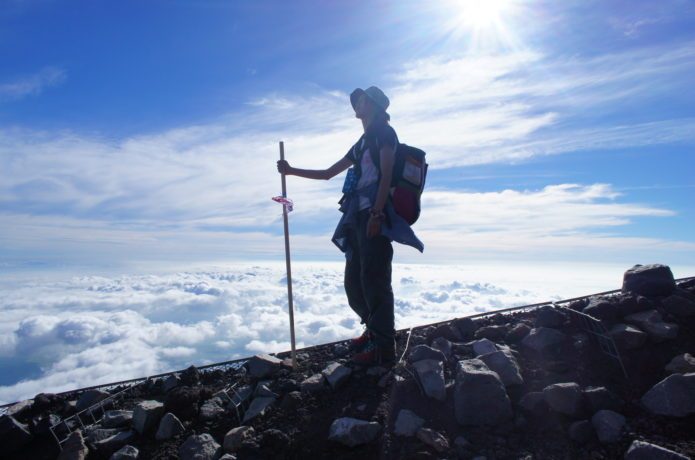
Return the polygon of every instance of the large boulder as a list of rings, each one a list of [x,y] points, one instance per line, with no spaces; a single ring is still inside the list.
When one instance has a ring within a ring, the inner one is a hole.
[[[528,325],[524,323],[516,323],[509,331],[505,337],[505,341],[508,343],[516,343],[524,339],[528,335],[532,328]]]
[[[179,449],[179,455],[181,460],[218,460],[223,454],[222,448],[214,439],[210,434],[205,433],[198,435],[192,435],[183,443]]]
[[[491,325],[489,326],[485,326],[480,328],[475,332],[474,337],[478,339],[486,338],[493,341],[498,341],[503,339],[509,331],[509,327],[506,325]]]
[[[312,392],[322,391],[327,389],[324,375],[321,373],[317,373],[307,378],[299,384],[302,391],[311,393]]]
[[[264,378],[270,376],[282,368],[282,360],[273,356],[265,354],[259,354],[248,360],[245,364],[251,377],[259,378]]]
[[[470,340],[474,335],[478,327],[478,324],[470,318],[458,318],[451,321],[451,326],[458,330],[458,336],[461,337],[461,340]]]
[[[136,433],[132,430],[118,432],[117,434],[116,434],[105,439],[92,443],[96,450],[101,456],[105,457],[110,455],[117,451],[126,445],[134,441],[136,437]]]
[[[199,410],[199,420],[204,421],[211,421],[216,419],[222,416],[225,412],[224,403],[221,399],[217,397],[213,397],[202,404]]]
[[[528,335],[522,340],[522,346],[523,346],[538,353],[544,353],[559,346],[567,340],[567,336],[558,330],[544,327],[533,328]]]
[[[590,412],[593,413],[606,409],[618,412],[624,407],[624,402],[617,396],[605,387],[587,387],[583,392],[585,401],[587,402]]]
[[[464,340],[464,336],[463,336],[458,328],[452,323],[445,323],[435,327],[428,335],[430,342],[435,339],[441,337],[453,342],[458,342]]]
[[[555,411],[572,417],[576,417],[582,414],[582,392],[580,386],[576,383],[571,382],[567,383],[560,383],[549,385],[543,389],[543,393],[545,401],[550,408]]]
[[[595,436],[595,432],[593,426],[590,421],[586,420],[581,420],[575,422],[570,425],[568,432],[570,439],[576,443],[582,445],[587,443],[592,440]]]
[[[514,385],[521,385],[524,381],[520,373],[520,368],[516,360],[510,351],[504,350],[499,350],[494,352],[479,356],[478,359],[482,360],[491,370],[497,373],[505,386]]]
[[[458,362],[454,394],[455,415],[458,422],[463,425],[497,425],[510,420],[513,416],[511,403],[504,386],[497,373],[489,369],[485,363],[478,359],[463,360]]]
[[[376,439],[382,428],[380,424],[376,422],[370,422],[349,417],[344,417],[334,420],[329,429],[329,440],[335,441],[350,447],[368,443]]]
[[[471,343],[472,348],[473,352],[476,357],[482,355],[494,352],[500,350],[495,343],[487,338],[482,338],[484,339],[477,340]]]
[[[144,401],[135,406],[133,413],[133,427],[139,434],[145,434],[155,430],[165,411],[163,403],[151,400],[149,401]]]
[[[442,337],[438,337],[433,340],[431,346],[434,349],[440,351],[444,356],[446,360],[450,357],[453,350],[453,344],[448,340]]]
[[[443,365],[441,361],[430,359],[423,359],[412,364],[415,369],[423,390],[428,397],[442,401],[446,400],[446,390],[443,369]]]
[[[651,265],[636,265],[624,273],[622,289],[623,292],[630,292],[641,295],[648,296],[667,296],[671,294],[676,287],[675,281],[671,270],[668,266],[659,264],[653,264]]]
[[[637,440],[634,440],[630,446],[624,457],[625,460],[689,460],[691,458],[676,452],[657,445]]]
[[[649,390],[641,399],[642,404],[653,414],[675,417],[684,417],[689,415],[695,413],[695,373],[690,373],[686,374],[674,374],[667,377]]]
[[[620,440],[626,421],[625,417],[622,415],[613,411],[607,410],[602,410],[593,415],[591,420],[598,438],[601,443],[613,443]]]

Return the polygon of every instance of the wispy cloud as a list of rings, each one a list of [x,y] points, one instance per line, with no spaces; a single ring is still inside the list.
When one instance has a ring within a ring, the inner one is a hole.
[[[16,79],[5,83],[0,82],[0,100],[5,99],[19,99],[28,96],[34,96],[40,94],[44,89],[62,84],[67,79],[67,73],[64,69],[57,67],[46,67],[35,74],[22,77]]]

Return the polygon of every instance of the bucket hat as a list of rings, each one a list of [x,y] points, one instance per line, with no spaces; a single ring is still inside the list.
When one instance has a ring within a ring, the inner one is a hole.
[[[388,109],[390,102],[388,98],[381,89],[375,86],[371,86],[365,90],[358,88],[353,91],[350,96],[351,106],[352,104],[353,109],[355,108],[358,98],[363,94],[370,98],[376,105],[384,111]]]

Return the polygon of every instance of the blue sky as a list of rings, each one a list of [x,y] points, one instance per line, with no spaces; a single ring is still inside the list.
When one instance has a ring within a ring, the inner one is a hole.
[[[695,165],[695,92],[691,82],[695,69],[695,1],[498,1],[366,2],[86,1],[8,0],[0,8],[0,264],[10,271],[30,267],[119,267],[138,262],[158,263],[282,259],[280,208],[268,199],[279,192],[279,179],[274,170],[278,140],[285,140],[289,162],[304,167],[326,167],[341,157],[361,131],[346,98],[356,86],[380,85],[392,99],[392,122],[403,141],[426,149],[431,167],[422,220],[414,227],[427,247],[424,256],[400,247],[396,257],[405,262],[456,263],[463,261],[575,261],[624,264],[660,262],[691,266],[695,250],[692,170]],[[289,178],[289,194],[297,203],[291,221],[294,258],[308,260],[339,260],[341,256],[330,242],[342,176],[324,184]]]

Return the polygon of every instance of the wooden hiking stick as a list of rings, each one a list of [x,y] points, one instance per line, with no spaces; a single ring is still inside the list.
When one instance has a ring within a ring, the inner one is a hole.
[[[294,318],[293,309],[292,281],[291,270],[289,236],[288,221],[288,213],[287,206],[283,205],[284,238],[285,242],[286,267],[287,273],[288,304],[291,338],[291,356],[293,369],[297,369],[295,338]],[[281,174],[282,190],[282,197],[287,199],[286,186],[286,178],[284,173]],[[280,141],[279,145],[280,151],[280,160],[284,160],[284,142]]]

